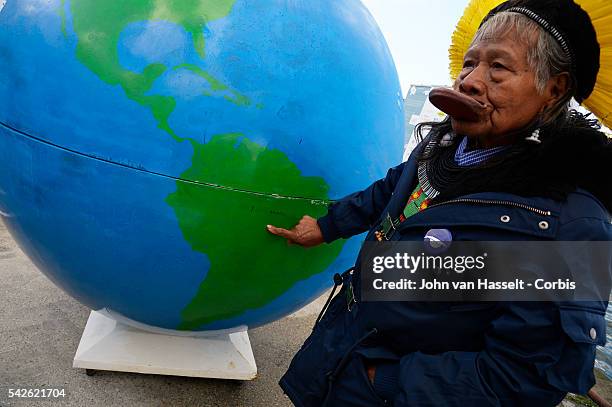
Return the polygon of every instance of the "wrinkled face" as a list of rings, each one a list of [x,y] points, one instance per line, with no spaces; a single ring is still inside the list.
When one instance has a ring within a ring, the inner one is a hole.
[[[527,60],[527,46],[516,39],[510,32],[501,38],[478,41],[465,53],[463,68],[454,85],[454,89],[475,99],[486,106],[479,121],[471,122],[452,119],[452,125],[455,132],[477,140],[482,147],[513,143],[514,139],[508,134],[530,124],[545,107],[551,96],[546,91],[541,95],[536,88],[536,77]]]

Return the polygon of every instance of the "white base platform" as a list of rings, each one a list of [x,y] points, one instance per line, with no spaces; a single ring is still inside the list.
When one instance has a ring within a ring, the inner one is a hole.
[[[176,336],[152,333],[136,329],[107,317],[100,312],[92,311],[85,328],[73,362],[73,367],[95,370],[102,370],[167,375],[240,380],[253,380],[258,373],[248,335],[246,330],[207,337]]]

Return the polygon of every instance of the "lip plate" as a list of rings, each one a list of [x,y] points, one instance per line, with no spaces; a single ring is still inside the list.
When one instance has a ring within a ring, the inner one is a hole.
[[[445,88],[435,88],[430,91],[429,96],[430,102],[436,107],[453,118],[459,120],[475,122],[479,120],[486,110],[486,106],[482,103],[468,96],[454,90]]]

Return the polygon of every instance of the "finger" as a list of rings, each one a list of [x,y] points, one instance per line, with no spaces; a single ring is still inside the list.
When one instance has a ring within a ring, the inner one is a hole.
[[[295,238],[295,233],[289,230],[283,228],[279,228],[271,225],[267,225],[267,229],[270,233],[292,240]]]

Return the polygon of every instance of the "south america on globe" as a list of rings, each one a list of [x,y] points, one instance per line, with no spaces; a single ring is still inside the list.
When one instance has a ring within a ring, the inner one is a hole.
[[[0,10],[0,215],[16,241],[48,278],[92,310],[104,310],[122,321],[155,330],[206,331],[258,326],[278,319],[306,305],[330,286],[331,276],[352,266],[361,242],[360,236],[309,249],[290,245],[265,231],[267,223],[289,228],[304,215],[323,216],[333,201],[368,186],[401,161],[404,131],[403,102],[394,62],[378,26],[359,0],[142,0],[120,1],[78,0],[8,0]]]

